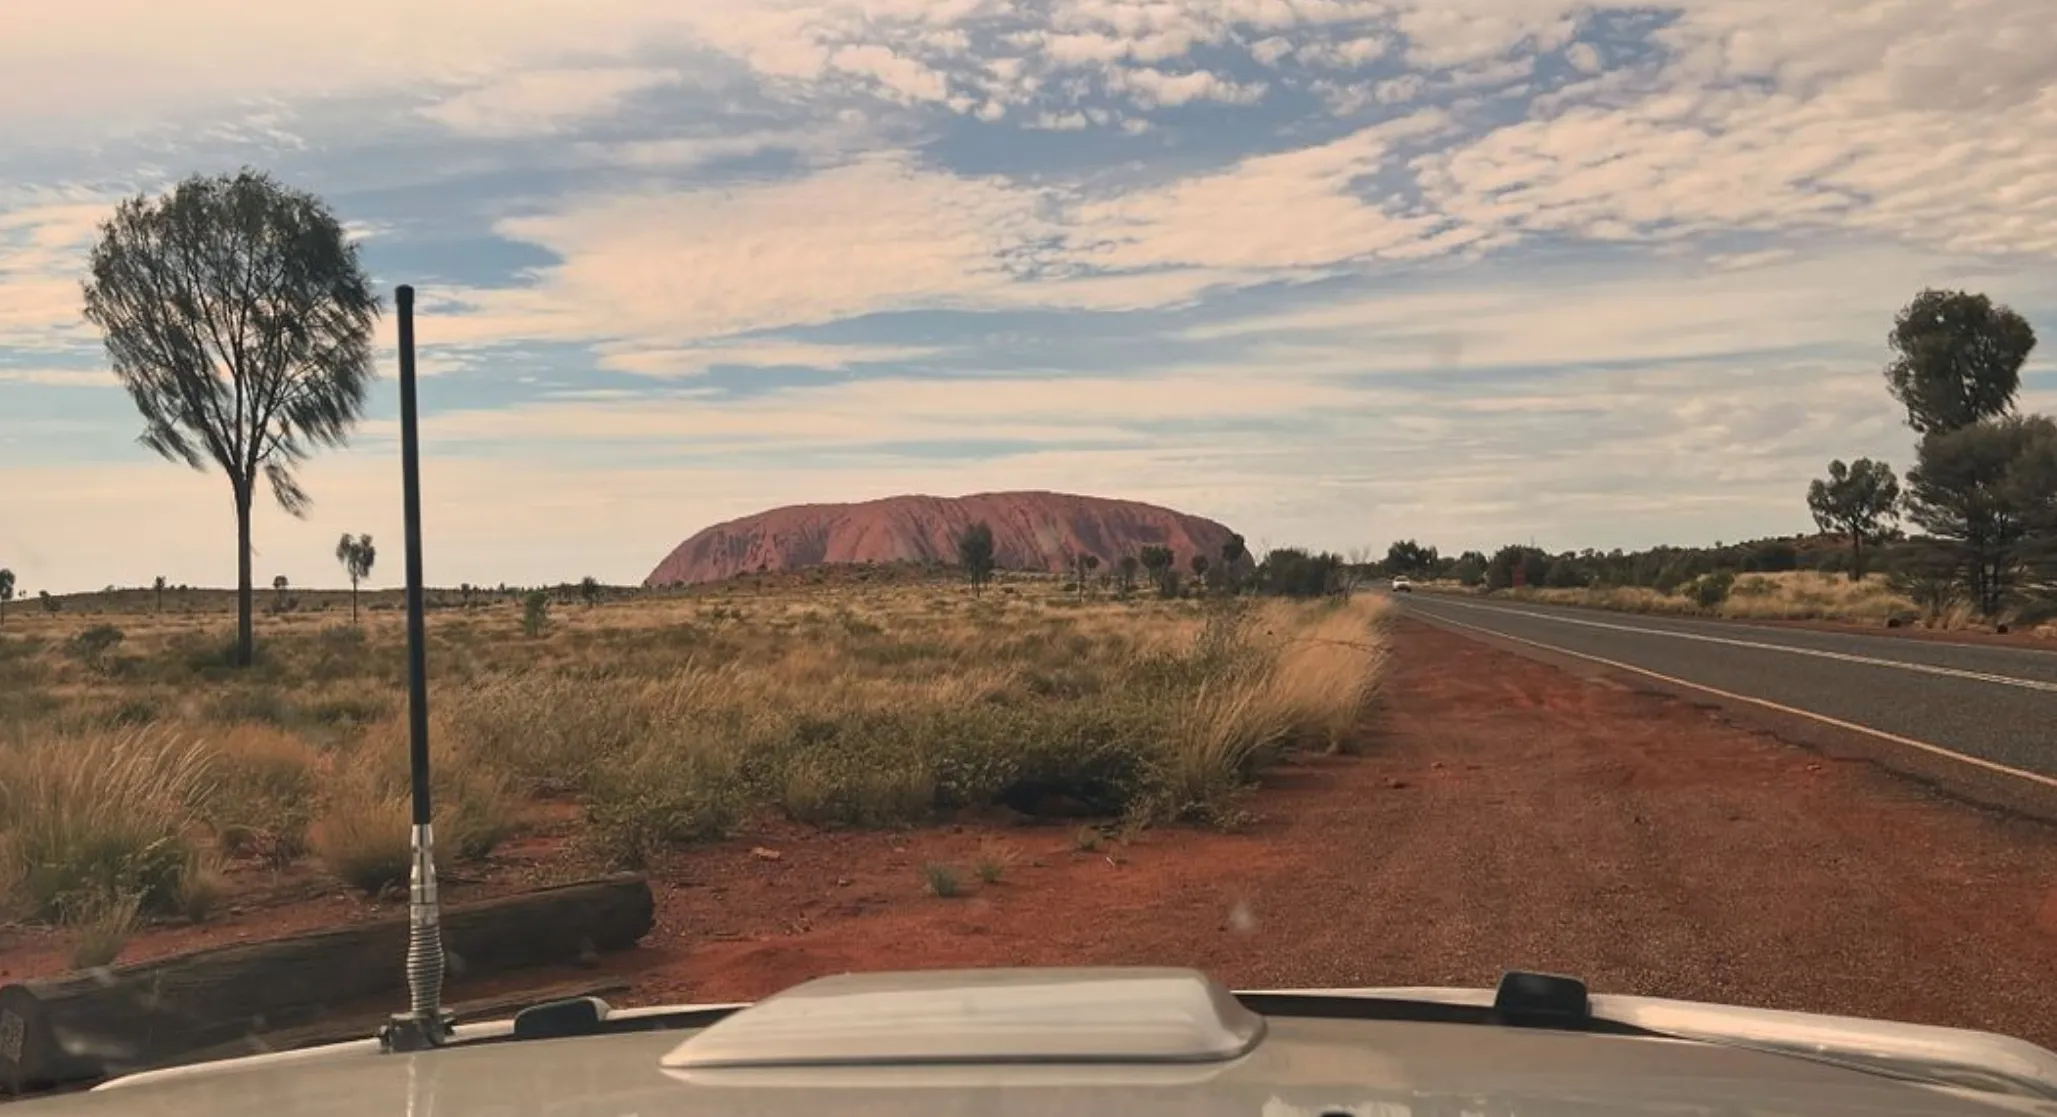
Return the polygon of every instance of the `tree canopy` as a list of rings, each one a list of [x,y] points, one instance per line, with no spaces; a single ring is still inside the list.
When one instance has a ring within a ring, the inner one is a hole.
[[[1907,410],[1909,427],[1922,434],[1951,431],[2010,411],[2019,387],[2021,367],[2036,344],[2035,332],[2022,316],[1980,294],[1924,289],[1898,313],[1888,341],[1895,356],[1884,371],[1891,393]]]
[[[1931,536],[1950,544],[1961,562],[1967,588],[1984,614],[1997,614],[2024,561],[2049,558],[2042,551],[2057,533],[2057,424],[2044,415],[2009,416],[1927,435],[1921,443],[1917,466],[1908,473],[1907,517]]]
[[[1899,484],[1889,464],[1862,458],[1847,464],[1840,460],[1830,461],[1827,478],[1811,481],[1806,499],[1815,522],[1822,531],[1845,535],[1850,539],[1852,551],[1849,578],[1855,582],[1864,576],[1864,544],[1880,542],[1887,537],[1900,495]]]
[[[1402,576],[1414,576],[1425,575],[1435,570],[1439,562],[1439,553],[1433,545],[1424,547],[1411,538],[1394,542],[1389,547],[1382,565],[1387,575]]]
[[[956,541],[959,565],[977,593],[991,578],[995,564],[993,535],[990,526],[983,520],[968,526]]]
[[[250,514],[257,478],[263,476],[281,509],[300,517],[312,502],[293,472],[317,447],[342,445],[362,411],[373,372],[371,341],[380,303],[340,222],[319,198],[248,169],[234,175],[188,177],[163,196],[124,200],[101,229],[84,286],[85,315],[100,329],[114,371],[143,418],[142,444],[171,460],[223,470],[232,485],[237,513],[239,616],[237,662],[249,664],[253,653]]]
[[[351,617],[353,625],[358,622],[358,592],[361,581],[368,576],[375,562],[376,550],[371,536],[367,534],[354,537],[348,533],[343,533],[335,550],[336,559],[344,566],[351,588]]]

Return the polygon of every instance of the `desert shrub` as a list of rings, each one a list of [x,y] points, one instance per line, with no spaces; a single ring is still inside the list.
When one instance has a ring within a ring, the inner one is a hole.
[[[0,760],[0,877],[11,905],[33,917],[54,920],[92,918],[131,898],[142,913],[175,912],[180,886],[197,853],[187,836],[195,820],[191,803],[204,797],[210,768],[209,752],[194,742],[152,729],[127,732],[45,737],[10,748]]]
[[[1692,597],[1696,605],[1703,609],[1717,609],[1727,600],[1735,582],[1735,575],[1728,571],[1717,571],[1704,575],[1696,580],[1692,588]]]
[[[589,837],[608,858],[625,867],[641,867],[661,846],[726,837],[735,830],[747,802],[740,753],[735,746],[695,732],[693,725],[677,725],[674,732],[642,746],[610,756],[595,767],[586,802]]]
[[[87,628],[76,634],[69,643],[70,652],[84,664],[96,670],[106,670],[106,655],[125,640],[127,634],[120,628],[110,624],[100,623]]]
[[[326,793],[320,814],[310,830],[311,848],[324,865],[341,880],[369,896],[406,886],[411,870],[411,833],[409,803],[405,796],[396,794],[361,773],[337,782]]]
[[[219,832],[236,830],[237,852],[256,852],[281,865],[302,855],[307,850],[307,830],[314,809],[317,787],[316,754],[305,741],[268,725],[243,725],[213,738],[213,775],[194,807]]]

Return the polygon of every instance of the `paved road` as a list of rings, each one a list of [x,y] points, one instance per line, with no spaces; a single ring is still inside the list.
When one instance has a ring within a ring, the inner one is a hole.
[[[1655,617],[1521,603],[1489,603],[1447,595],[1395,596],[1407,612],[1454,627],[1476,629],[1654,673],[1898,736],[2047,777],[2057,777],[2057,652],[1935,642],[1716,621]]]

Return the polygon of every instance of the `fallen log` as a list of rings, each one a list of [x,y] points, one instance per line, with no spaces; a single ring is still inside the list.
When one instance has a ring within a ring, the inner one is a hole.
[[[151,961],[0,986],[0,1091],[18,1093],[170,1063],[191,1052],[227,1047],[250,1036],[305,1028],[336,1013],[385,996],[404,1009],[407,923],[404,915],[278,940],[218,947]],[[593,960],[599,953],[631,947],[654,926],[654,897],[640,875],[624,874],[445,908],[441,916],[449,985],[522,968]]]

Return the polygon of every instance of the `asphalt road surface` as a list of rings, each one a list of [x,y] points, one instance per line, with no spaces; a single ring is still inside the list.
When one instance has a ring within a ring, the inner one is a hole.
[[[2057,652],[1829,632],[1731,622],[1648,616],[1517,602],[1483,602],[1449,595],[1393,595],[1408,613],[1461,631],[1483,632],[1809,714],[2045,777],[2057,779]]]

